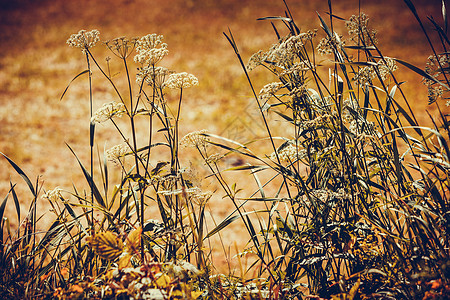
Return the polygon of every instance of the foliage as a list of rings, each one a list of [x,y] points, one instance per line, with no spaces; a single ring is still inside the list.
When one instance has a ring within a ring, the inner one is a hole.
[[[199,130],[179,138],[181,105],[187,88],[198,85],[197,77],[187,73],[177,73],[159,65],[169,50],[162,36],[154,34],[132,39],[121,37],[104,43],[117,60],[108,59],[103,67],[92,52],[99,40],[99,31],[81,31],[69,37],[68,44],[81,49],[87,68],[75,76],[61,97],[68,93],[70,85],[87,76],[89,84],[89,167],[85,165],[68,144],[86,180],[87,188],[74,187],[71,191],[55,188],[39,196],[41,190],[8,156],[2,155],[29,186],[32,198],[29,212],[15,233],[11,233],[8,218],[2,215],[11,196],[21,222],[19,202],[13,185],[1,204],[0,293],[1,298],[116,299],[228,299],[371,299],[445,299],[450,295],[449,232],[449,146],[450,134],[448,116],[441,107],[449,88],[447,27],[430,18],[441,44],[429,43],[433,52],[424,70],[398,59],[383,55],[365,13],[346,20],[334,15],[330,1],[328,19],[318,16],[323,32],[323,38],[317,43],[318,31],[301,32],[288,7],[284,17],[261,18],[272,23],[277,41],[269,50],[256,53],[245,66],[232,32],[225,33],[241,65],[255,99],[267,136],[250,141],[235,141]],[[180,161],[181,146],[196,148],[228,200],[234,204],[235,210],[219,224],[207,232],[205,208],[213,193],[201,191]],[[239,276],[214,274],[208,239],[240,220],[249,235],[249,245],[236,258],[248,257],[253,263]],[[428,102],[440,112],[438,118],[430,117],[430,127],[419,124],[395,74],[399,66],[421,75],[429,91]],[[121,143],[94,157],[100,122],[114,126]],[[115,99],[94,111],[93,73],[105,78]],[[38,228],[37,199],[49,201],[55,218],[50,228],[42,232]],[[250,172],[257,188],[253,191],[228,182],[230,171]],[[251,70],[264,67],[276,79],[257,92],[251,79]],[[230,155],[238,155],[247,163],[229,168],[222,162]],[[348,29],[348,39],[334,31],[339,21]],[[405,0],[420,26],[424,28],[412,2]],[[132,54],[137,67],[135,75],[130,68]],[[121,67],[122,73],[111,73]]]

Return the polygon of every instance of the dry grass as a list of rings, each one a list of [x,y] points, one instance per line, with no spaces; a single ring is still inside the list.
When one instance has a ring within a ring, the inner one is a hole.
[[[64,144],[70,144],[83,161],[88,161],[88,102],[85,79],[76,81],[63,101],[59,101],[61,93],[75,74],[84,68],[83,58],[77,50],[71,49],[64,43],[69,35],[81,29],[99,29],[103,40],[126,34],[130,37],[153,33],[164,34],[171,55],[164,61],[174,70],[191,72],[199,78],[200,85],[187,92],[183,110],[181,135],[200,128],[237,140],[259,135],[262,130],[254,125],[259,116],[253,113],[249,90],[231,49],[222,34],[229,27],[235,34],[244,58],[275,41],[268,22],[256,22],[256,18],[282,14],[284,7],[282,1],[224,1],[147,1],[143,0],[89,1],[19,1],[2,7],[0,19],[0,41],[4,46],[0,61],[0,150],[21,166],[30,177],[44,182],[44,189],[51,189],[57,185],[69,190],[73,182],[78,184],[84,180],[73,156]],[[415,21],[403,2],[384,1],[361,1],[362,10],[370,16],[379,32],[380,45],[386,55],[400,58],[423,67],[429,51]],[[311,29],[320,27],[314,11],[324,15],[328,5],[323,1],[288,1],[298,23]],[[416,90],[421,78],[409,73],[398,77],[408,81],[404,87],[417,112],[434,109],[427,106],[426,89]],[[0,197],[7,194],[10,180],[21,183],[17,186],[18,195],[26,195],[26,188],[5,161],[0,162]],[[333,1],[335,14],[346,18],[358,11],[358,0]],[[94,76],[96,88],[94,102],[95,108],[112,98],[106,87],[106,82]],[[99,126],[97,136],[100,151],[117,143],[108,128]],[[220,220],[230,212],[232,205],[220,199],[219,195],[210,204],[215,213],[215,218]],[[440,15],[431,1],[422,0],[415,3],[423,14]],[[267,75],[256,70],[253,74],[257,88],[267,81]],[[108,53],[99,46],[95,50],[96,57],[107,57]],[[24,213],[29,205],[26,197],[20,197]],[[189,155],[184,160],[197,160],[195,154]],[[235,240],[235,234],[231,233],[225,240]],[[205,181],[203,186],[215,189]],[[42,212],[48,209],[43,203]]]

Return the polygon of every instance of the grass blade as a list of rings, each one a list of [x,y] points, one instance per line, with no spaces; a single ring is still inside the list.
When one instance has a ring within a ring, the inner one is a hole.
[[[13,167],[16,171],[24,180],[27,184],[34,197],[38,196],[37,195],[35,189],[33,185],[28,177],[21,168],[19,168],[17,164],[14,163],[11,159],[1,152],[0,153],[0,154],[4,156]]]

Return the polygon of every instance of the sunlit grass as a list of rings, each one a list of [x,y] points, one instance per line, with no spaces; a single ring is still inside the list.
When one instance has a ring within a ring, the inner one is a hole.
[[[286,12],[287,17],[261,20],[267,25],[272,21],[277,31],[246,39],[227,31],[216,53],[206,44],[188,54],[204,58],[188,60],[182,46],[175,47],[160,63],[174,70],[199,70],[194,76],[177,74],[186,81],[177,87],[151,74],[160,61],[133,62],[135,52],[122,58],[99,45],[79,44],[83,52],[58,50],[48,55],[20,56],[15,64],[6,64],[12,76],[2,83],[7,96],[21,93],[24,109],[14,110],[18,103],[6,102],[2,113],[3,131],[15,135],[15,142],[1,149],[13,175],[2,180],[5,198],[0,207],[2,221],[2,295],[69,299],[83,295],[88,298],[135,297],[182,297],[186,299],[247,297],[276,299],[306,296],[345,299],[372,297],[413,298],[446,295],[448,286],[448,121],[446,101],[441,97],[428,106],[421,70],[398,59],[396,71],[385,51],[367,37],[342,44],[336,40],[326,47],[317,47],[322,38],[345,32],[345,20],[321,14],[319,36],[301,35],[311,28],[296,28],[301,23]],[[302,42],[292,48],[271,49],[252,72],[244,68],[251,53],[277,45],[296,35]],[[37,128],[52,139],[37,153],[28,150],[43,138],[33,131]],[[116,101],[103,120],[91,117],[104,103]],[[147,84],[135,82],[138,68],[147,68]],[[359,86],[353,76],[368,67],[364,84]],[[448,86],[445,67],[436,73],[441,84]],[[108,149],[119,144],[122,150],[115,159]],[[185,36],[190,43],[198,39],[194,28]],[[137,52],[163,47],[157,37],[156,44]],[[206,19],[193,22],[188,27],[208,24]],[[29,173],[27,164],[39,166]],[[431,115],[423,114],[420,108],[425,106]],[[45,174],[45,178],[29,176],[34,173]],[[136,40],[129,38],[130,52]],[[233,49],[239,60],[232,62]],[[49,94],[61,99],[58,105]],[[433,45],[447,47],[447,41]],[[274,80],[282,83],[265,87]],[[14,184],[25,178],[25,185]],[[364,24],[358,31],[368,30]],[[304,63],[296,69],[294,63]],[[42,113],[55,106],[50,113]]]

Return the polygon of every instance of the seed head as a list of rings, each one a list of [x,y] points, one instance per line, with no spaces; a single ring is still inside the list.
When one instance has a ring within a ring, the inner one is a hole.
[[[99,40],[99,35],[100,35],[99,31],[94,29],[95,30],[88,31],[84,30],[80,30],[77,34],[72,34],[67,41],[67,44],[72,47],[74,47],[81,48],[83,53],[86,53],[86,51],[94,46]]]
[[[358,16],[352,15],[346,23],[347,30],[351,40],[358,44],[362,44],[366,46],[372,46],[378,43],[376,36],[377,31],[368,27],[369,18],[366,14],[362,13]]]
[[[134,59],[136,62],[146,66],[154,65],[164,58],[168,53],[167,44],[162,42],[164,36],[154,34],[150,34],[143,37],[136,41],[136,48],[137,54]]]
[[[200,130],[202,131],[197,131],[189,133],[183,137],[180,141],[180,145],[184,147],[191,147],[196,148],[205,147],[210,139],[204,134],[208,131],[204,130]]]
[[[93,123],[101,123],[113,118],[114,117],[120,117],[126,112],[124,103],[118,103],[113,101],[113,102],[106,103],[95,112],[91,119],[92,124]]]
[[[163,85],[169,88],[176,89],[188,88],[198,84],[198,80],[194,75],[186,73],[187,72],[183,72],[181,73],[177,73],[169,75],[167,81]]]
[[[120,145],[116,145],[106,151],[105,155],[106,159],[112,162],[117,165],[120,165],[122,159],[128,151],[128,147],[127,146],[123,144],[118,144]]]

